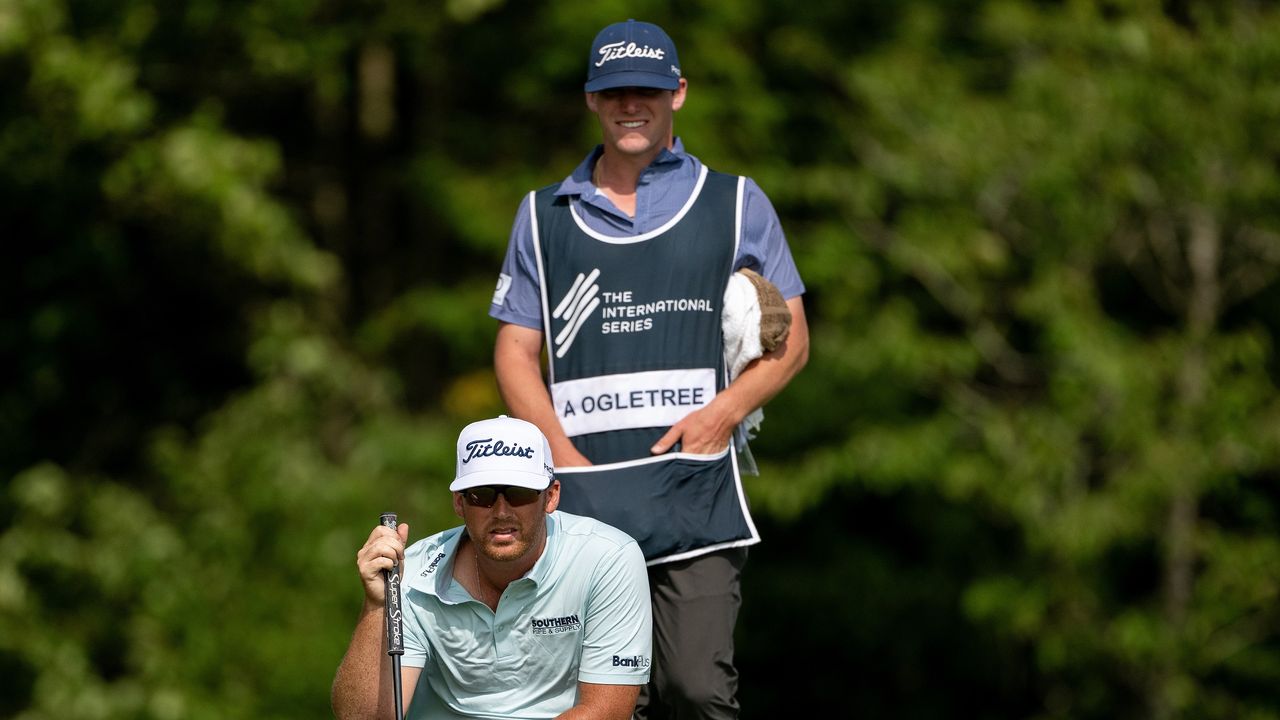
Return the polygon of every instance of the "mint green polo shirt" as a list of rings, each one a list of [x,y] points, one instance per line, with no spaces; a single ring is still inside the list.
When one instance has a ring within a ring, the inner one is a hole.
[[[652,639],[651,610],[645,561],[634,539],[615,528],[595,520],[558,511],[547,516],[548,540],[543,554],[527,575],[511,583],[500,598],[496,613],[452,579],[454,560],[463,528],[457,527],[416,542],[406,550],[404,568],[404,667],[423,667],[408,714],[409,720],[445,718],[550,718],[574,706],[578,682],[639,685],[648,682]]]

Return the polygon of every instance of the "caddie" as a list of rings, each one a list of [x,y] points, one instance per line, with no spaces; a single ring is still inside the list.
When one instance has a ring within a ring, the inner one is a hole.
[[[598,122],[602,140],[562,182],[529,193],[519,205],[489,314],[499,320],[494,359],[500,392],[512,414],[535,423],[548,438],[563,487],[562,508],[613,524],[637,539],[648,561],[655,630],[653,678],[637,710],[638,717],[737,718],[737,673],[733,663],[733,633],[740,602],[740,577],[748,546],[759,541],[741,483],[734,429],[791,381],[808,359],[808,334],[802,299],[804,289],[774,208],[758,185],[749,178],[712,171],[688,151],[674,134],[674,117],[691,95],[673,40],[658,25],[629,19],[603,28],[593,41],[586,63],[585,103]],[[731,273],[753,268],[780,292],[790,316],[787,338],[732,377],[725,366],[721,305]],[[539,362],[546,350],[546,378]]]

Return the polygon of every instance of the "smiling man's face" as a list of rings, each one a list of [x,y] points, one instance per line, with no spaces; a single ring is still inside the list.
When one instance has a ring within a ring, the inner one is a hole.
[[[673,140],[673,115],[683,104],[686,94],[687,82],[682,78],[678,89],[674,91],[639,87],[614,88],[586,94],[586,104],[599,120],[606,150],[651,161],[662,149],[670,148]]]

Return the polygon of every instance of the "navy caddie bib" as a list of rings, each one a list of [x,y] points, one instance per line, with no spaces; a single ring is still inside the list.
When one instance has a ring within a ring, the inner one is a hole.
[[[688,202],[669,222],[651,232],[629,237],[612,237],[589,229],[567,197],[555,195],[554,186],[535,192],[529,203],[541,286],[550,396],[561,425],[576,447],[595,464],[588,468],[556,468],[562,487],[560,509],[596,518],[621,529],[636,539],[650,564],[696,556],[720,548],[751,544],[759,539],[747,509],[732,443],[722,452],[710,455],[684,453],[679,446],[659,457],[648,450],[676,421],[709,403],[726,384],[721,318],[723,298],[739,244],[743,178],[711,172],[704,167]]]

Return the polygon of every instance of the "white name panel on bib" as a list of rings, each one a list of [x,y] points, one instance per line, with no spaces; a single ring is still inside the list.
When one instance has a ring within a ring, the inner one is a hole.
[[[708,404],[715,395],[715,370],[711,368],[668,370],[609,375],[559,382],[551,386],[552,399],[563,428],[569,437],[611,430],[667,426],[674,424],[691,412]]]

